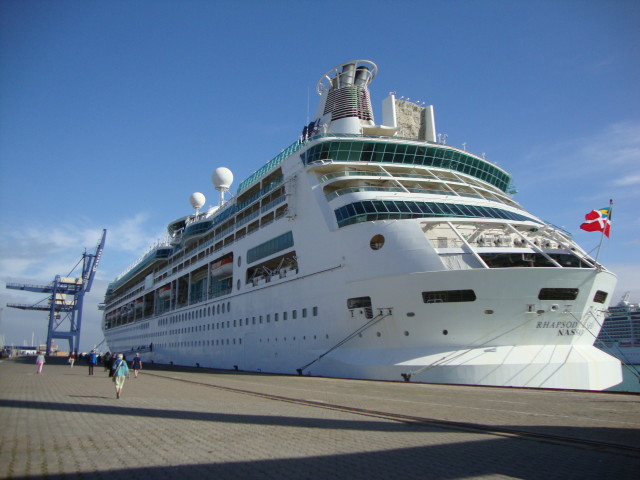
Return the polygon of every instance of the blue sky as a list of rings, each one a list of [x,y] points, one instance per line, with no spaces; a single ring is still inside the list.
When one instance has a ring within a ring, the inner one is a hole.
[[[390,92],[435,105],[437,133],[448,134],[447,143],[478,153],[508,169],[519,192],[515,198],[531,212],[570,231],[588,251],[598,245],[599,235],[578,230],[585,213],[614,201],[612,235],[604,243],[598,258],[620,276],[614,302],[628,289],[640,301],[640,97],[640,4],[636,1],[324,1],[91,1],[3,0],[0,6],[0,309],[8,302],[36,303],[44,297],[6,289],[5,282],[45,283],[70,272],[85,250],[93,252],[104,227],[108,230],[106,249],[85,306],[81,346],[85,350],[101,341],[99,303],[108,283],[164,234],[165,224],[192,211],[187,200],[193,191],[205,193],[208,205],[218,203],[209,175],[220,165],[233,170],[235,186],[296,139],[316,105],[315,84],[323,73],[346,60],[367,59],[377,63],[379,72],[371,87],[375,115],[381,120],[380,101]],[[3,308],[0,318],[0,331],[8,344],[46,340],[46,314]]]

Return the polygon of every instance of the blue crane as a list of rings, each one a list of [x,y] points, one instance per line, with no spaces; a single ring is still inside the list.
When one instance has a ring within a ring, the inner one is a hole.
[[[85,251],[81,259],[73,270],[82,262],[82,272],[79,278],[69,276],[63,277],[57,274],[52,283],[45,285],[36,285],[7,283],[5,288],[41,293],[51,294],[47,299],[48,303],[38,303],[34,305],[16,304],[7,304],[7,306],[24,310],[37,310],[49,312],[49,319],[46,349],[47,356],[51,353],[51,347],[53,339],[60,339],[67,340],[69,344],[69,352],[77,352],[80,340],[84,294],[90,291],[94,278],[104,247],[106,239],[106,229],[104,229],[101,238],[94,253],[90,254]],[[69,319],[69,331],[57,330],[64,322]]]

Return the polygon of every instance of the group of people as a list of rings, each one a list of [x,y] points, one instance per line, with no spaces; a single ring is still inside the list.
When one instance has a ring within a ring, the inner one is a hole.
[[[129,377],[130,373],[128,365],[125,356],[121,353],[117,354],[108,352],[102,357],[93,350],[84,357],[87,359],[89,370],[89,375],[94,375],[94,368],[98,363],[102,363],[104,367],[104,371],[108,371],[109,376],[115,384],[116,398],[119,399],[124,385],[125,379]],[[137,352],[131,363],[131,368],[134,373],[134,378],[137,378],[139,372],[142,368],[142,360]],[[43,366],[45,362],[45,357],[43,353],[39,353],[36,360],[37,370],[37,374],[41,374]],[[73,369],[76,358],[75,351],[68,356],[68,362]]]

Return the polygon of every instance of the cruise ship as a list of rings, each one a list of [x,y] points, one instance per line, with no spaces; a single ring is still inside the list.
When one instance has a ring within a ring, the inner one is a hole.
[[[141,354],[143,361],[254,372],[433,383],[600,390],[622,382],[621,361],[594,347],[617,277],[591,257],[566,232],[534,216],[514,200],[510,173],[483,157],[449,145],[436,133],[434,109],[390,94],[381,103],[381,121],[375,121],[369,89],[379,69],[369,60],[354,60],[331,69],[317,81],[318,105],[315,116],[296,133],[295,141],[240,183],[233,196],[228,193],[234,179],[231,170],[220,166],[211,177],[219,196],[216,206],[206,208],[203,193],[191,194],[191,211],[167,224],[167,240],[152,247],[141,259],[107,286],[102,327],[110,351]]]
[[[624,364],[631,365],[640,365],[640,304],[629,302],[630,294],[628,291],[618,304],[610,307],[599,335],[595,343],[598,348],[620,359]]]

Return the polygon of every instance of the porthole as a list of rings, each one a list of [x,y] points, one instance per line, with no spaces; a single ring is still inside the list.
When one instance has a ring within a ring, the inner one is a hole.
[[[379,337],[381,337],[381,332],[376,332],[376,335]]]
[[[370,248],[373,250],[378,250],[382,248],[385,242],[385,237],[379,234],[376,234],[371,238],[370,243]]]
[[[442,335],[448,335],[448,330],[444,329],[442,333],[444,334]]]
[[[404,335],[407,336],[409,336],[409,332],[408,331],[404,331]]]
[[[240,267],[241,265],[241,256],[238,256],[237,262],[237,266]]]

